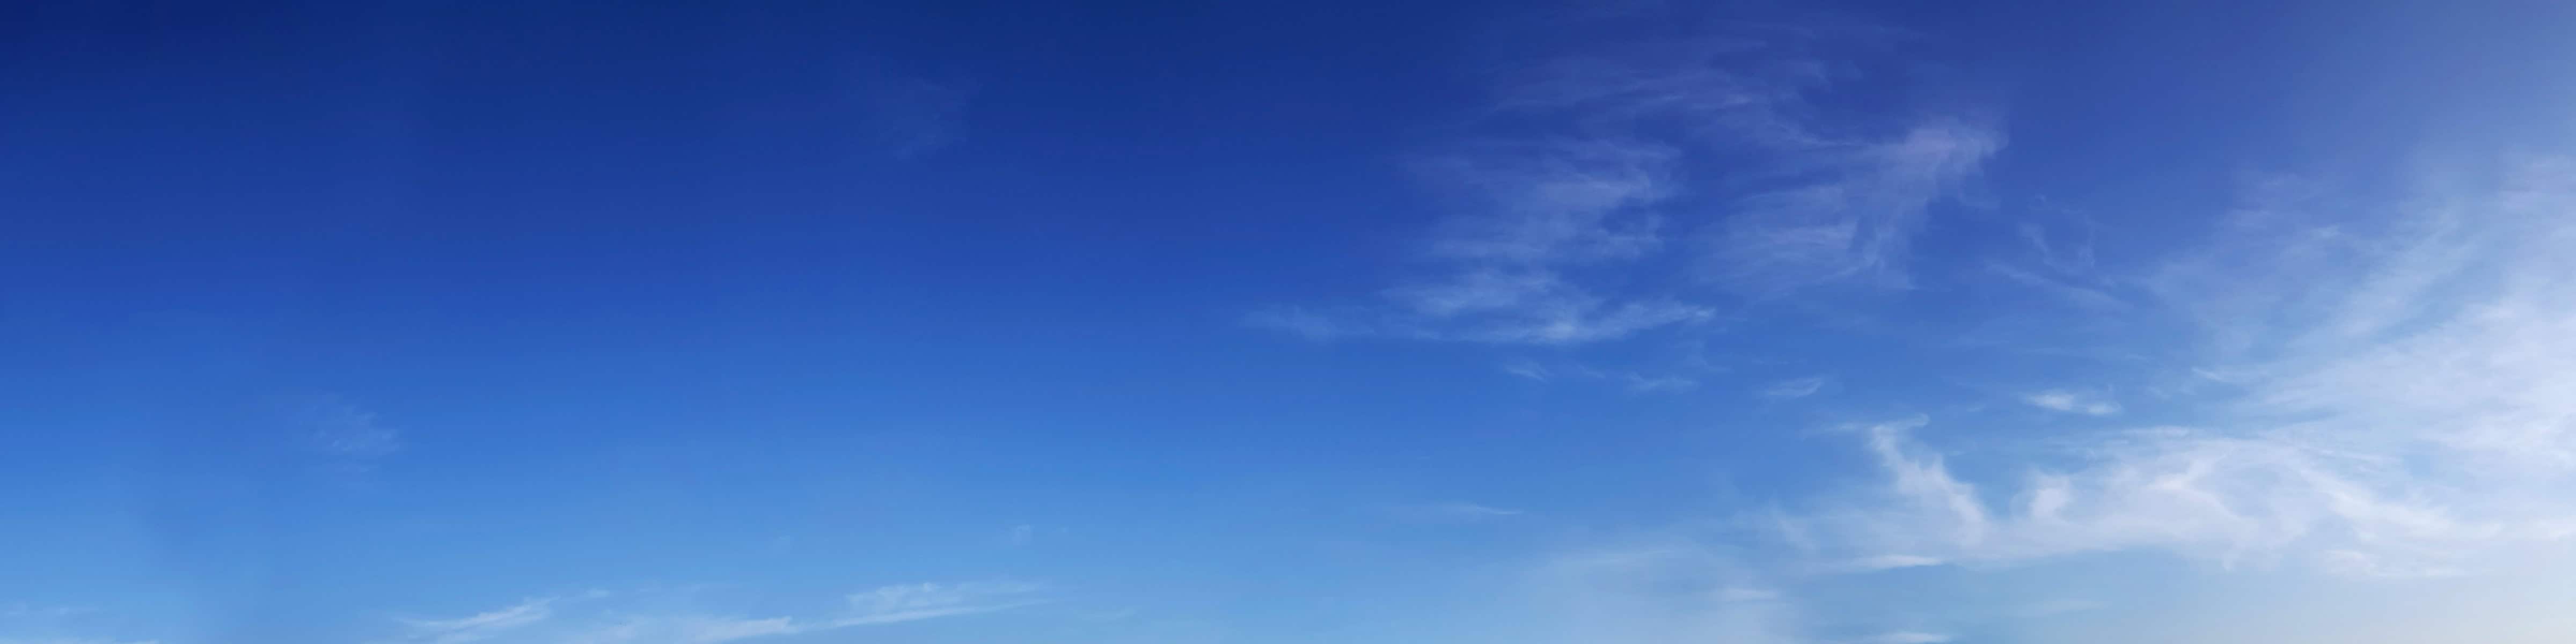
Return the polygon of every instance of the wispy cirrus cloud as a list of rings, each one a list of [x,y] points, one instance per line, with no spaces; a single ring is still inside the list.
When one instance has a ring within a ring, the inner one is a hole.
[[[1248,322],[1313,338],[1368,336],[1526,344],[1579,344],[1605,341],[1713,320],[1726,300],[1707,286],[1742,297],[1766,297],[1832,282],[1905,285],[1905,251],[1928,211],[1976,173],[2003,144],[1995,128],[1956,114],[1847,114],[1816,107],[1858,58],[1885,55],[1887,32],[1854,28],[1785,28],[1777,24],[1721,23],[1698,34],[1615,39],[1630,44],[1565,52],[1506,75],[1480,134],[1426,156],[1417,169],[1430,184],[1457,196],[1462,211],[1437,226],[1422,252],[1428,269],[1380,293],[1376,302],[1325,308],[1286,307],[1258,311]],[[1615,33],[1638,25],[1596,18],[1565,23]]]
[[[1921,631],[1890,631],[1866,637],[1856,641],[1866,644],[1940,644],[1955,641],[1955,637],[1945,634]]]
[[[1421,523],[1470,523],[1512,518],[1527,514],[1524,510],[1500,507],[1470,502],[1446,502],[1397,506],[1390,508],[1394,516],[1405,521]]]
[[[848,597],[854,613],[828,622],[833,627],[894,623],[1001,611],[1043,603],[1035,594],[1044,588],[1040,585],[1022,582],[978,582],[955,584],[920,584],[882,587]]]
[[[1762,389],[1760,393],[1765,397],[1786,399],[1801,398],[1815,394],[1825,386],[1830,379],[1822,376],[1814,376],[1777,381]]]
[[[1513,606],[1511,630],[1522,641],[1555,644],[1656,644],[1670,642],[1731,642],[1747,644],[1782,644],[1810,641],[1801,634],[1803,624],[1794,607],[1733,561],[1711,550],[1688,544],[1649,545],[1566,552],[1540,562],[1528,572]]]
[[[1888,484],[1868,498],[1802,518],[1800,539],[1837,539],[1854,554],[1900,552],[1947,561],[2022,562],[2086,552],[2150,549],[2200,556],[2231,566],[2282,562],[2345,575],[2412,577],[2468,573],[2485,554],[2576,536],[2576,515],[2555,500],[2576,487],[2576,358],[2576,287],[2562,277],[2575,271],[2576,163],[2538,158],[2482,181],[2450,180],[2444,190],[2376,205],[2323,201],[2330,192],[2297,181],[2261,184],[2211,245],[2154,268],[2143,282],[2198,332],[2170,353],[2197,357],[2173,368],[2202,384],[2170,402],[2197,419],[2185,425],[2078,432],[2051,439],[2055,453],[2032,463],[2023,479],[1972,483],[1912,431],[1930,418],[1877,425],[1863,432]],[[2115,403],[2063,389],[2027,395],[2024,402],[2051,410],[2097,415],[2120,411]]]
[[[1827,563],[1817,568],[1829,572],[1867,572],[1942,565],[1945,561],[1939,558],[1908,554],[1878,554]]]
[[[964,115],[977,92],[976,84],[962,79],[937,79],[892,71],[884,65],[862,65],[852,83],[864,124],[882,148],[895,157],[908,159],[924,155],[951,144],[960,136]]]
[[[1990,127],[1962,121],[1936,121],[1916,125],[1891,140],[1850,142],[1806,153],[1817,169],[1783,187],[1742,197],[1739,212],[1704,237],[1709,252],[1700,259],[1705,276],[1740,292],[1769,296],[1827,283],[1851,280],[1890,286],[1907,286],[1911,281],[1902,266],[1912,241],[1933,204],[1949,195],[2003,146],[2002,137]]]
[[[325,456],[359,462],[380,458],[393,454],[401,448],[400,432],[380,420],[376,413],[335,397],[316,397],[290,404],[286,411],[288,419],[305,447]]]
[[[511,606],[462,617],[443,619],[424,619],[408,618],[399,620],[408,631],[402,641],[435,644],[458,644],[488,639],[501,634],[541,622],[553,614],[552,606],[556,600],[551,597],[527,600]]]
[[[713,644],[1000,612],[1047,602],[1042,585],[1023,582],[967,582],[886,585],[846,596],[841,609],[816,614],[752,616],[672,605],[667,602],[635,602],[616,593],[595,593],[581,597],[532,599],[510,606],[458,618],[397,620],[404,633],[390,642],[446,644],[486,641],[503,643],[568,641],[604,644]]]
[[[1687,368],[1667,368],[1656,370],[1603,369],[1569,361],[1543,363],[1528,359],[1515,359],[1503,363],[1499,368],[1503,373],[1534,382],[1573,381],[1607,383],[1619,386],[1636,393],[1673,393],[1693,390],[1701,384],[1698,376],[1708,370]]]
[[[2031,406],[2052,411],[2097,416],[2106,416],[2119,413],[2122,407],[2116,402],[2089,393],[2058,389],[2030,393],[2021,397],[2021,401]]]
[[[2207,245],[2102,280],[2133,285],[2135,307],[2060,312],[2160,319],[2116,330],[2107,341],[2156,345],[2136,352],[2169,360],[2147,367],[2179,381],[2118,402],[2095,390],[2043,390],[2015,396],[2035,408],[2101,419],[2022,415],[2045,432],[1957,437],[1950,412],[1848,427],[1871,462],[1870,479],[1725,523],[1768,538],[1679,539],[1655,548],[1582,550],[1546,561],[1557,587],[1587,591],[1545,613],[1574,636],[1530,641],[1953,641],[1958,624],[1940,620],[1879,622],[1804,612],[1818,586],[1866,575],[1904,575],[1913,580],[1970,578],[2004,568],[2065,564],[2089,554],[2152,552],[2210,564],[2209,575],[2281,579],[2290,574],[2373,578],[2373,594],[2401,588],[2469,588],[2446,578],[2506,579],[2498,597],[2526,592],[2514,569],[2576,553],[2576,514],[2563,501],[2576,486],[2576,359],[2576,259],[2576,163],[2538,158],[2484,181],[2450,180],[2436,193],[2367,203],[2313,201],[2336,191],[2260,187]],[[1999,624],[2070,612],[2135,610],[2112,601],[2024,599],[1954,618]],[[1719,588],[1750,588],[1761,610],[1734,608]],[[2550,641],[2541,626],[2495,627],[2520,641]],[[2114,586],[2078,579],[2055,591],[2117,592]],[[2117,425],[2114,416],[2155,417],[2169,425]],[[2081,634],[2089,620],[2054,620]]]
[[[2044,274],[2000,262],[1991,262],[1986,266],[1989,273],[2021,286],[2038,290],[2080,307],[2113,312],[2126,311],[2134,308],[2130,303],[2098,287],[2081,284],[2070,278]]]

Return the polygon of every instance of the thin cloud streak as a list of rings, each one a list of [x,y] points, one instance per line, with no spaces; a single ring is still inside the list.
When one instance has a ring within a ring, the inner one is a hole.
[[[1708,236],[1702,261],[1704,276],[1739,292],[1768,297],[1823,284],[1849,280],[1898,288],[1912,284],[1902,267],[1912,240],[1932,206],[1977,174],[1987,160],[2004,147],[2002,138],[1992,128],[1955,121],[1923,123],[1895,140],[1854,144],[1850,150],[1818,153],[1808,162],[1828,169],[1793,186],[1743,197],[1740,211]]]
[[[2118,403],[2083,393],[2064,390],[2048,390],[2028,394],[2022,397],[2022,401],[2034,407],[2060,412],[2097,416],[2106,416],[2119,413],[2122,408]]]
[[[1892,631],[1871,636],[1858,641],[1868,644],[1940,644],[1955,641],[1954,637],[1944,634],[1916,631]]]
[[[1826,552],[1905,552],[1948,561],[2021,562],[2087,552],[2156,548],[2206,558],[2230,566],[2288,563],[2329,573],[2379,577],[2466,575],[2488,554],[2576,535],[2576,516],[2560,503],[2576,480],[2576,359],[2576,287],[2562,277],[2576,273],[2576,219],[2576,163],[2528,161],[2481,192],[2452,192],[2405,202],[2380,220],[2358,225],[2345,208],[2332,220],[2273,185],[2254,197],[2214,247],[2157,270],[2154,290],[2201,329],[2203,364],[2178,366],[2180,371],[2229,374],[2223,384],[2180,401],[2206,410],[2209,421],[2182,426],[2071,434],[2018,485],[1987,493],[1961,477],[1912,431],[1930,421],[1920,418],[1871,427],[1866,441],[1885,478],[1885,487],[1793,518],[1800,540],[1823,541]],[[2024,402],[2053,411],[2098,415],[2120,411],[2115,403],[2064,390],[2028,394]]]
[[[429,644],[457,644],[486,640],[542,642],[565,641],[634,644],[709,644],[1002,612],[1047,603],[1042,585],[1020,582],[974,582],[950,584],[931,583],[885,586],[847,596],[845,609],[818,616],[739,616],[663,608],[649,609],[625,606],[608,593],[584,597],[580,601],[539,599],[466,617],[442,620],[398,619],[407,633],[397,642]]]
[[[400,620],[411,632],[404,641],[421,642],[433,644],[457,644],[487,639],[499,634],[535,624],[552,616],[553,598],[529,599],[513,606],[459,618],[445,619],[404,619]]]
[[[1913,116],[1892,125],[1813,108],[1813,102],[1835,89],[1821,70],[1837,66],[1836,52],[1863,56],[1883,47],[1867,29],[1813,30],[1744,27],[1558,56],[1505,82],[1489,119],[1515,132],[1458,143],[1418,164],[1423,178],[1460,196],[1465,211],[1437,226],[1423,253],[1433,267],[1380,293],[1380,302],[1329,309],[1276,308],[1255,312],[1246,323],[1319,340],[1360,336],[1514,344],[1573,345],[1609,341],[1713,320],[1719,312],[1712,283],[1737,297],[1766,298],[1832,282],[1906,286],[1906,251],[1929,211],[1974,176],[2004,142],[1993,126],[1949,115]]]
[[[1763,389],[1760,393],[1765,397],[1785,399],[1801,398],[1815,394],[1827,383],[1828,379],[1821,376],[1791,379],[1777,382]]]
[[[1498,507],[1468,502],[1447,502],[1430,504],[1393,507],[1393,514],[1403,520],[1422,523],[1472,523],[1512,518],[1526,514],[1525,510]]]

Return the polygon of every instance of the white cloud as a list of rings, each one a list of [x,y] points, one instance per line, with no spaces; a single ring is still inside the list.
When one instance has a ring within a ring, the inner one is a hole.
[[[2211,248],[2154,270],[2150,289],[2201,332],[2175,373],[2224,373],[2171,401],[2196,413],[2190,426],[2067,432],[2053,436],[2034,457],[2017,461],[2019,484],[1988,470],[1983,491],[1911,432],[1924,418],[1872,427],[1866,442],[1885,476],[1884,487],[1792,517],[1797,538],[1846,557],[1895,552],[1947,561],[2011,563],[2089,552],[2154,549],[2201,557],[2229,567],[2286,563],[2323,572],[2378,577],[2465,575],[2487,554],[2575,535],[2576,516],[2562,502],[2576,487],[2576,311],[2576,222],[2576,163],[2525,162],[2487,191],[2453,189],[2373,211],[2346,203],[2311,204],[2321,190],[2267,184]],[[2026,395],[2032,406],[2102,416],[2119,410],[2114,402],[2067,390]]]
[[[1868,644],[1939,644],[1955,641],[1951,635],[1918,631],[1893,631],[1877,634],[1858,641]]]
[[[1825,566],[1826,571],[1863,572],[1943,565],[1944,561],[1938,558],[1917,555],[1901,554],[1883,554],[1856,558]]]
[[[1646,299],[1617,301],[1594,294],[1550,269],[1482,267],[1468,270],[1433,281],[1412,283],[1387,290],[1384,295],[1405,322],[1400,326],[1382,328],[1377,334],[1422,338],[1522,344],[1571,344],[1618,338],[1652,328],[1710,319],[1715,313],[1712,307]]]
[[[289,407],[290,421],[302,436],[304,444],[316,451],[332,457],[360,461],[387,456],[401,448],[399,432],[381,422],[377,414],[344,401],[333,398],[316,398],[302,401]]]
[[[1956,121],[1922,123],[1895,140],[1846,144],[1839,149],[1812,153],[1808,162],[1826,170],[1787,187],[1744,197],[1742,210],[1709,237],[1710,254],[1702,260],[1710,277],[1735,289],[1758,295],[1773,295],[1820,284],[1854,279],[1900,287],[1911,283],[1901,268],[1908,248],[1930,207],[1977,173],[1987,159],[2003,147],[2001,137],[1990,128]]]
[[[2395,558],[2374,570],[2399,571],[2398,562],[2441,551],[2428,544],[2479,538],[2484,530],[2459,523],[2438,510],[2369,488],[2343,474],[2332,457],[2265,441],[2215,438],[2192,434],[2133,436],[2131,445],[2103,445],[2089,469],[2034,475],[2009,510],[1990,509],[1975,486],[1955,477],[1940,456],[1927,453],[1903,434],[1918,422],[1873,427],[1869,443],[1891,481],[1875,502],[1806,519],[1805,534],[1838,537],[1846,549],[1924,553],[1872,556],[1857,561],[1887,564],[1928,564],[1943,561],[2020,561],[2078,553],[2150,547],[2203,555],[2229,564],[2268,561],[2293,544],[2314,542],[2329,525],[2355,537],[2352,553]],[[1855,572],[1887,567],[1855,564],[1841,568]],[[2323,564],[2323,552],[2311,552],[2306,561]]]
[[[2079,306],[2094,310],[2108,312],[2122,312],[2134,309],[2130,303],[2099,288],[2081,285],[2064,278],[2047,276],[1999,262],[1990,262],[1987,266],[1988,271],[2015,283],[2045,292]]]
[[[1452,219],[1429,249],[1435,256],[1512,265],[1631,259],[1655,249],[1661,243],[1657,218],[1643,209],[1671,196],[1675,190],[1670,167],[1681,154],[1671,146],[1637,141],[1556,139],[1540,142],[1481,145],[1427,162],[1423,171],[1433,179],[1461,187],[1484,205],[1483,216]]]
[[[1041,590],[1040,585],[1018,582],[984,582],[956,584],[919,584],[882,587],[848,597],[854,613],[830,622],[833,627],[892,623],[999,611],[1042,603],[1032,595]]]
[[[936,80],[878,69],[861,69],[853,84],[861,103],[864,122],[887,152],[899,158],[916,157],[949,145],[957,139],[964,113],[977,92],[975,84],[961,80]]]
[[[1019,582],[973,582],[948,584],[932,583],[883,586],[848,596],[842,609],[810,615],[743,616],[661,603],[616,600],[616,593],[596,593],[574,600],[538,599],[462,618],[398,620],[404,631],[398,642],[429,644],[456,644],[486,640],[514,643],[580,642],[586,644],[710,644],[998,612],[1044,603],[1041,585]]]
[[[1517,360],[1505,363],[1501,368],[1504,372],[1511,375],[1534,381],[1545,381],[1550,379],[1551,373],[1547,368],[1534,362],[1523,360]]]
[[[1437,227],[1424,252],[1434,267],[1384,292],[1382,304],[1331,310],[1277,309],[1256,314],[1251,323],[1316,339],[1360,335],[1523,344],[1578,344],[1614,340],[1712,319],[1717,313],[1703,284],[1714,282],[1740,294],[1767,296],[1837,281],[1903,285],[1905,250],[1933,205],[1951,194],[2003,145],[1998,132],[1975,121],[1940,114],[1883,122],[1815,108],[1835,88],[1824,69],[1849,67],[1833,56],[1879,51],[1881,34],[1868,30],[1785,29],[1747,26],[1670,39],[1618,39],[1624,46],[1566,53],[1511,75],[1492,114],[1492,134],[1451,146],[1419,165],[1428,181],[1461,196],[1462,212]]]
[[[2118,403],[2084,393],[2065,390],[2048,390],[2028,394],[2022,397],[2023,402],[2033,406],[2053,411],[2098,416],[2106,416],[2119,413],[2122,408]]]
[[[1407,520],[1426,522],[1470,522],[1500,519],[1524,515],[1524,510],[1497,507],[1469,502],[1448,502],[1430,504],[1395,507],[1395,515]]]
[[[1250,327],[1288,333],[1316,341],[1323,341],[1352,336],[1371,335],[1377,333],[1377,328],[1306,307],[1284,306],[1256,310],[1244,316],[1244,323]]]
[[[1697,388],[1701,382],[1689,373],[1704,372],[1705,368],[1666,369],[1653,371],[1643,371],[1596,368],[1571,361],[1546,364],[1526,359],[1516,359],[1502,363],[1500,369],[1507,374],[1535,382],[1563,381],[1568,382],[1588,381],[1614,383],[1636,393],[1669,393],[1687,391]]]
[[[1664,393],[1686,391],[1696,388],[1699,383],[1696,379],[1672,376],[1648,376],[1632,373],[1623,376],[1630,391],[1649,393]]]
[[[501,633],[535,624],[552,616],[553,598],[528,599],[516,605],[467,616],[447,619],[399,619],[408,628],[407,641],[441,644],[455,644],[487,639]]]
[[[1761,391],[1762,396],[1774,398],[1800,398],[1815,394],[1827,383],[1828,379],[1821,376],[1784,380],[1772,384]]]
[[[1807,641],[1797,635],[1801,625],[1794,609],[1739,566],[1707,549],[1686,544],[1582,551],[1548,558],[1528,574],[1507,627],[1517,641],[1570,644],[1664,644],[1674,642],[1726,642],[1740,644],[1784,644]]]

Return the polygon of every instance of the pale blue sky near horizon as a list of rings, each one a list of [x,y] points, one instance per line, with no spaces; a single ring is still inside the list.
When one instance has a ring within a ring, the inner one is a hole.
[[[1826,3],[325,3],[39,2],[0,10],[0,644],[1416,643],[2555,642],[2576,629],[2576,505],[2576,42],[2576,5],[2506,2]]]

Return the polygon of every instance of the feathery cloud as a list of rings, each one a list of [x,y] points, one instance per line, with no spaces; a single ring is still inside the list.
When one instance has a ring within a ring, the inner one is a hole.
[[[1843,144],[1847,148],[1812,153],[1805,162],[1825,169],[1791,185],[1741,198],[1742,210],[1706,238],[1710,252],[1701,259],[1706,276],[1741,292],[1767,297],[1826,283],[1851,280],[1894,286],[1911,284],[1901,266],[1912,240],[1932,205],[1975,174],[2004,143],[1990,127],[1952,121],[1922,123],[1894,140]]]
[[[538,599],[461,618],[398,620],[405,632],[398,642],[430,644],[457,644],[487,640],[506,642],[543,642],[566,641],[627,644],[709,644],[999,612],[1046,602],[1040,585],[1021,582],[972,582],[947,584],[933,583],[883,586],[848,596],[843,609],[818,615],[743,616],[658,606],[649,607],[616,601],[613,593],[598,593],[574,599]]]
[[[1815,394],[1825,385],[1828,379],[1822,376],[1815,376],[1785,380],[1774,383],[1760,391],[1763,396],[1773,398],[1800,398]]]
[[[546,619],[552,615],[553,598],[528,599],[516,605],[463,617],[444,619],[399,619],[409,630],[405,641],[439,644],[458,644],[486,639],[503,632],[528,626]]]
[[[2003,144],[1995,128],[1955,115],[1851,115],[1817,109],[1814,103],[1835,89],[1824,69],[1880,50],[1882,33],[1864,29],[1795,29],[1741,25],[1680,38],[1621,38],[1629,45],[1564,53],[1509,76],[1489,117],[1489,134],[1450,146],[1418,165],[1428,182],[1462,195],[1463,211],[1439,225],[1424,250],[1434,268],[1381,293],[1382,303],[1335,310],[1275,309],[1254,314],[1249,323],[1318,339],[1361,335],[1524,344],[1579,344],[1612,340],[1710,320],[1719,312],[1705,286],[1713,283],[1742,296],[1766,297],[1833,282],[1905,285],[1906,250],[1929,210],[1972,177]],[[1578,19],[1576,28],[1611,28]]]
[[[2032,406],[2053,411],[2098,416],[2106,416],[2120,413],[2121,407],[2118,403],[2083,393],[2065,390],[2047,390],[2028,394],[2022,397],[2022,401]]]
[[[1705,548],[1680,544],[1592,550],[1558,555],[1541,562],[1529,574],[1513,614],[1528,622],[1513,624],[1513,631],[1533,638],[1520,641],[1572,644],[1658,644],[1670,642],[1730,642],[1748,644],[1786,644],[1805,640],[1797,635],[1800,625],[1792,608],[1737,564]]]
[[[961,80],[935,80],[919,76],[895,73],[880,66],[862,66],[853,83],[864,123],[886,151],[899,159],[917,157],[949,145],[957,139],[964,113],[977,92],[975,84]]]
[[[379,458],[392,454],[401,447],[399,432],[381,422],[377,414],[342,400],[327,397],[306,400],[294,405],[287,411],[290,421],[301,435],[303,443],[312,450],[331,457],[359,461]]]
[[[2576,273],[2576,217],[2576,162],[2529,160],[2480,190],[2450,192],[2403,201],[2380,212],[2312,202],[2325,191],[2267,183],[2212,246],[2154,270],[2150,289],[2199,329],[2198,363],[2177,371],[2228,374],[2174,403],[2197,411],[2190,426],[2079,432],[2061,436],[2020,484],[1982,492],[1911,432],[1924,418],[1873,426],[1865,440],[1887,482],[1876,492],[1794,520],[1800,538],[1851,554],[1902,552],[1949,561],[2017,562],[2089,552],[2152,548],[2208,558],[2230,566],[2287,562],[2330,573],[2418,578],[2463,573],[2485,554],[2576,535],[2576,516],[2557,501],[2576,487],[2576,339],[2576,286],[2561,278]],[[2116,412],[2117,404],[2066,391],[2047,391],[2024,398],[2043,409],[2099,415]]]
[[[1497,507],[1467,502],[1447,502],[1430,504],[1402,506],[1394,508],[1394,513],[1404,520],[1429,523],[1461,523],[1493,520],[1519,516],[1525,514],[1523,510]]]
[[[830,622],[832,627],[894,623],[999,611],[1043,603],[1032,595],[1042,589],[1040,585],[1018,582],[983,582],[955,584],[919,584],[882,587],[848,597],[854,613]]]

